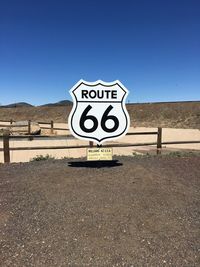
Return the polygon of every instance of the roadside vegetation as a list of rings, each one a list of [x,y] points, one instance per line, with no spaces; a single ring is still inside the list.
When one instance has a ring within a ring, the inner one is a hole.
[[[132,153],[132,157],[137,158],[157,157],[190,157],[195,156],[200,157],[200,152],[198,151],[172,151],[166,152],[165,150],[164,154],[162,151],[161,154],[154,154],[147,152],[148,153],[134,152]],[[32,158],[30,161],[31,162],[43,161],[48,160],[53,160],[57,159],[53,156],[48,154],[44,155],[38,155]],[[61,160],[68,160],[73,158],[66,157],[62,157]],[[120,156],[114,155],[114,159],[115,158]]]
[[[30,160],[30,162],[41,161],[48,160],[52,160],[56,158],[51,155],[47,154],[45,156],[41,155],[36,155],[38,156],[34,157]]]
[[[132,155],[132,156],[136,158],[153,157],[185,157],[196,156],[200,157],[200,151],[161,151],[161,153],[159,154],[153,154],[148,152],[146,153],[133,152]]]

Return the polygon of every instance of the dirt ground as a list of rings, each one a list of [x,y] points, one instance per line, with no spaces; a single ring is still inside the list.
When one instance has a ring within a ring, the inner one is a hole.
[[[34,266],[120,266],[200,266],[200,157],[196,156],[185,157],[155,156],[148,157],[119,157],[111,163],[90,163],[83,160],[55,160],[25,163],[0,164],[0,248],[0,266],[25,266],[29,267]]]

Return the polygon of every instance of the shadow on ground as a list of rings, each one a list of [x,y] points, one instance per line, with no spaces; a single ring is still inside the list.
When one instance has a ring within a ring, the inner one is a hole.
[[[103,168],[107,167],[107,168],[120,166],[124,165],[121,163],[117,161],[119,160],[113,160],[111,161],[76,161],[68,162],[68,166],[71,167],[75,167],[96,168]]]

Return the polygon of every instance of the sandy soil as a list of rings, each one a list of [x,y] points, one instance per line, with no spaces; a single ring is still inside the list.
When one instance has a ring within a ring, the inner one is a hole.
[[[11,162],[25,162],[38,155],[44,155],[49,154],[56,158],[60,158],[64,157],[71,158],[86,157],[86,149],[61,149],[59,150],[45,150],[13,151],[10,152]],[[82,145],[86,145],[89,143],[86,141],[81,141],[76,139],[64,138],[61,140],[35,140],[31,141],[27,140],[10,140],[10,147],[45,146],[59,146]],[[176,129],[164,128],[162,141],[177,141],[196,140],[200,141],[200,130],[196,129]],[[156,142],[157,135],[140,135],[136,136],[126,136],[117,140],[118,143],[135,143],[152,142]],[[131,155],[135,151],[139,152],[146,151],[150,151],[156,153],[156,149],[155,146],[150,146],[146,147],[137,147],[117,148],[113,148],[113,155]],[[189,149],[200,150],[200,144],[182,144],[180,145],[164,145],[162,150],[169,149]],[[156,131],[156,128],[134,127],[130,127],[129,133],[130,132]],[[70,134],[70,131],[55,131],[55,135],[61,135]],[[63,128],[68,128],[67,124],[56,123],[54,127]],[[3,152],[0,152],[0,162],[3,162]],[[46,129],[45,132],[47,134],[50,132]],[[2,147],[2,141],[0,141],[0,147]]]
[[[199,213],[200,201],[200,157],[173,158],[168,156],[157,156],[144,158],[118,157],[116,161],[107,163],[95,163],[73,160],[62,160],[4,165],[0,165],[0,208],[0,266],[5,267],[35,267],[74,266],[82,267],[89,266],[93,267],[142,266],[167,266],[196,267],[200,265],[199,251],[200,221]]]

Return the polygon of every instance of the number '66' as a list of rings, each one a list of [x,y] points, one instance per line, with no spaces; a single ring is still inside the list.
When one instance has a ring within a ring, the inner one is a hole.
[[[89,133],[94,132],[98,127],[98,121],[96,117],[92,115],[87,115],[88,113],[92,108],[92,106],[90,105],[88,105],[82,114],[80,120],[79,125],[80,123],[80,127],[84,132]],[[108,115],[111,110],[113,109],[113,106],[111,105],[110,104],[103,114],[100,124],[101,124],[101,128],[106,132],[110,133],[115,131],[118,129],[119,125],[119,121],[117,117],[113,115]],[[86,120],[92,120],[93,124],[94,125],[90,128],[86,128],[85,125]],[[106,121],[108,120],[112,120],[114,123],[113,127],[112,128],[108,128],[106,125]]]

